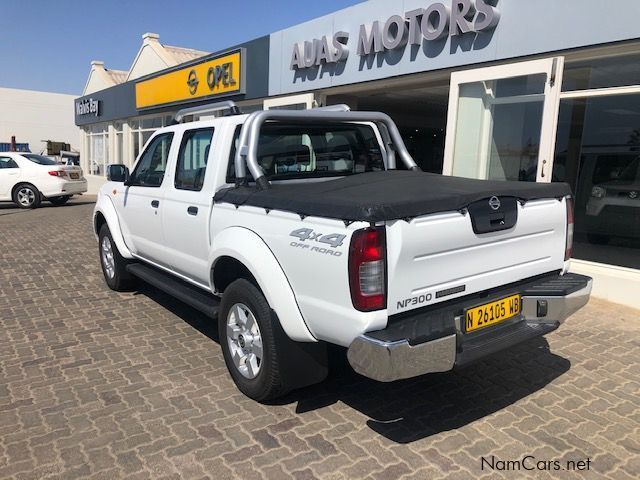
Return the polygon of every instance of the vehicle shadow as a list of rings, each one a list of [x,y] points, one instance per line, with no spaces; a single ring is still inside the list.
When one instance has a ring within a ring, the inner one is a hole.
[[[303,413],[327,407],[341,402],[369,417],[367,423],[369,428],[392,441],[402,444],[410,443],[441,432],[459,428],[499,411],[538,391],[569,370],[571,364],[569,360],[551,352],[546,338],[538,338],[489,357],[479,363],[447,373],[435,374],[389,383],[376,382],[354,372],[346,357],[346,349],[329,345],[330,375],[320,384],[294,391],[271,403],[275,405],[296,404],[296,413]],[[216,322],[188,306],[165,295],[153,287],[142,285],[139,292],[166,308],[207,337],[219,343]]]
[[[134,292],[134,295],[143,295],[170,311],[199,332],[215,342],[219,343],[217,327],[217,322],[199,311],[180,301],[171,297],[160,290],[144,282],[140,282],[139,289]]]
[[[476,364],[445,373],[425,375],[421,377],[389,383],[376,382],[354,372],[348,363],[345,349],[334,347],[330,349],[331,374],[326,381],[303,390],[293,392],[281,399],[281,403],[297,402],[296,412],[300,413],[324,407],[340,401],[368,417],[367,425],[381,435],[397,443],[410,443],[444,431],[456,429],[499,411],[536,392],[569,370],[570,361],[551,352],[545,338],[538,338],[493,355]]]
[[[44,200],[37,209],[22,209],[18,207],[14,203],[10,202],[4,202],[0,203],[0,215],[5,214],[21,213],[36,212],[41,209],[46,208],[69,208],[83,205],[94,204],[96,200],[80,200],[74,201],[72,200],[65,204],[60,206],[56,206]]]

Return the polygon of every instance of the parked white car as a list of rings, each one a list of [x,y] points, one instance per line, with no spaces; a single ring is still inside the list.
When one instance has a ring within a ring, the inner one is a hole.
[[[572,244],[573,214],[569,185],[556,183],[506,182],[477,180],[422,173],[410,156],[395,124],[387,115],[375,112],[352,112],[336,107],[297,112],[272,110],[175,125],[158,130],[148,141],[131,174],[124,165],[109,165],[107,182],[100,191],[94,213],[94,224],[105,281],[112,290],[130,289],[135,276],[217,319],[219,339],[230,375],[243,393],[259,401],[270,400],[290,390],[321,381],[327,374],[327,343],[348,348],[349,363],[362,375],[384,382],[444,371],[477,361],[490,354],[552,331],[588,301],[592,281],[588,277],[567,273]],[[194,112],[190,109],[176,114],[176,121]]]
[[[73,195],[81,194],[87,191],[87,182],[80,167],[71,165],[61,165],[46,156],[21,152],[0,152],[0,201],[13,201],[19,208],[37,208],[44,199],[57,206],[65,204]]]

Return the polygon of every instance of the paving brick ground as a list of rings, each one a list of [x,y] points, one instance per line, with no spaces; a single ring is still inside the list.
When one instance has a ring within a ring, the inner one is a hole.
[[[7,205],[0,205],[0,478],[129,478],[355,479],[520,478],[591,478],[638,479],[640,472],[640,311],[596,300],[552,334],[453,374],[434,375],[388,385],[374,382],[352,373],[338,351],[332,377],[321,385],[292,393],[274,406],[262,406],[240,395],[227,375],[213,325],[200,314],[149,287],[132,294],[111,293],[103,283],[89,220],[93,205],[77,199],[66,207],[19,211]],[[528,455],[548,461],[590,460],[589,471],[492,471],[480,460],[517,461]]]

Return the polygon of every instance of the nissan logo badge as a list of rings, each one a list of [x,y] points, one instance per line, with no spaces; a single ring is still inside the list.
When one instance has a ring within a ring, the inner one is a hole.
[[[501,205],[501,203],[498,197],[494,196],[492,196],[489,200],[489,205],[493,211],[500,209]]]

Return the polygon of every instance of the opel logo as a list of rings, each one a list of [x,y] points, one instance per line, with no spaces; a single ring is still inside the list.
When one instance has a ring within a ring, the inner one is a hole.
[[[638,196],[638,192],[636,191],[631,191],[629,194],[629,198],[632,199],[636,199]]]
[[[188,76],[187,85],[188,85],[190,94],[194,96],[197,91],[198,85],[199,83],[195,69],[192,69],[189,74]]]
[[[501,205],[501,203],[498,197],[494,196],[492,196],[489,200],[489,205],[493,211],[500,209]]]

